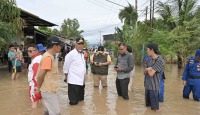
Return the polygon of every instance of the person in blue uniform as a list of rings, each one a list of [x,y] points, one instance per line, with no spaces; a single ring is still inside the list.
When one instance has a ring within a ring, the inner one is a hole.
[[[196,101],[200,101],[200,49],[198,50],[197,50],[194,57],[190,57],[187,62],[187,66],[186,64],[185,68],[182,78],[184,87],[183,92],[183,98],[189,99],[189,95],[191,92],[192,90],[193,95],[193,99]]]
[[[163,68],[160,78],[160,88],[161,88],[159,92],[159,102],[164,102],[164,86],[165,88],[164,81],[165,77],[164,73],[164,69]],[[145,65],[143,66],[146,66],[146,63],[150,57],[151,56],[146,56],[145,59]],[[147,75],[145,75],[144,82],[145,85]],[[163,59],[159,54],[158,56],[162,59]]]

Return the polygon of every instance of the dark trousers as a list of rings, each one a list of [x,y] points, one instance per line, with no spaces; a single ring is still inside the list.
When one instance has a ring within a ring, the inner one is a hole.
[[[126,100],[130,99],[129,98],[128,93],[128,86],[130,79],[131,78],[127,78],[123,79],[116,79],[116,86],[118,95],[121,96]]]
[[[9,60],[8,65],[9,72],[12,72],[13,66],[11,60],[10,62]]]
[[[68,84],[68,96],[70,101],[69,104],[72,105],[77,105],[79,101],[85,100],[84,99],[84,93],[85,85],[81,86],[80,85]]]
[[[189,99],[189,95],[191,92],[192,90],[193,95],[193,99],[196,101],[200,101],[200,86],[190,85],[186,85],[188,86],[184,86],[183,93],[183,98]]]
[[[155,90],[145,90],[145,94],[146,106],[151,106],[151,109],[154,110],[159,110],[159,91]]]

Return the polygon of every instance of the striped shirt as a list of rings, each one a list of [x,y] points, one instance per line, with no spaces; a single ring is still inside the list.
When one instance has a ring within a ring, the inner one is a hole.
[[[152,67],[152,69],[156,71],[154,75],[152,76],[154,77],[150,77],[147,73],[146,83],[145,84],[145,89],[150,90],[155,90],[160,91],[160,78],[162,71],[164,68],[164,60],[159,57],[158,57],[154,59],[153,60],[151,56],[147,62],[147,63],[146,67],[149,68],[147,67]]]

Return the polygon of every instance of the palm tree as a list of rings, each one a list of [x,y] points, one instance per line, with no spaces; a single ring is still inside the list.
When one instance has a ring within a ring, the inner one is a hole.
[[[124,9],[120,11],[119,15],[119,19],[123,22],[124,22],[125,25],[131,25],[135,24],[135,23],[137,19],[138,15],[134,7],[135,6],[132,6],[129,2],[129,6],[124,8]]]
[[[168,25],[171,30],[178,26],[182,26],[184,21],[190,21],[194,18],[195,14],[194,12],[196,8],[195,7],[197,3],[197,0],[173,0],[173,1],[168,3],[164,3],[160,1],[158,3],[158,9],[157,11],[163,19],[165,24]]]

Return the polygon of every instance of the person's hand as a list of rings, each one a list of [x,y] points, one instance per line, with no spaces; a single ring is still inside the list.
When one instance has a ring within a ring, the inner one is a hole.
[[[144,70],[149,71],[152,69],[152,68],[153,67],[149,67]]]
[[[95,67],[96,66],[98,66],[100,65],[96,63],[98,62],[94,62]]]
[[[187,86],[186,80],[183,80],[183,85],[186,86]]]
[[[98,66],[102,66],[102,63],[99,63]]]
[[[68,83],[67,82],[67,77],[65,77],[64,82]]]
[[[19,54],[20,52],[21,51],[17,51],[16,54]]]
[[[35,93],[34,91],[35,94],[39,94],[40,92],[38,88],[37,87],[33,88],[35,89]]]
[[[119,71],[123,70],[119,67],[114,69],[116,70],[114,71]]]

